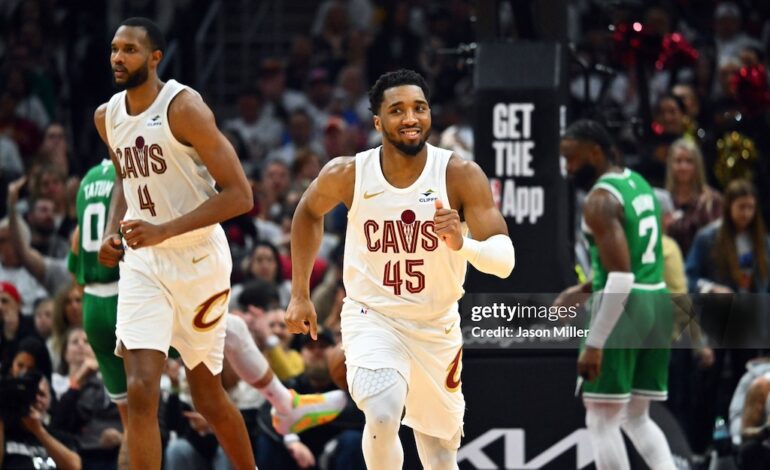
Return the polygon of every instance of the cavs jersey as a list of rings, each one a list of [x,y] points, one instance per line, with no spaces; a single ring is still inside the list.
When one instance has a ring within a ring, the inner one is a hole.
[[[168,108],[176,95],[185,89],[197,95],[195,91],[173,80],[165,83],[152,105],[142,113],[132,116],[126,110],[126,91],[115,94],[108,103],[105,121],[108,142],[120,164],[119,171],[123,181],[123,188],[127,206],[126,219],[143,219],[155,224],[163,223],[190,212],[216,193],[213,179],[197,153],[192,147],[181,143],[173,136],[168,120]]]
[[[453,309],[464,292],[462,285],[466,271],[466,261],[442,242],[434,231],[433,219],[436,199],[441,199],[445,208],[449,208],[446,184],[446,167],[453,152],[426,145],[428,151],[425,167],[415,182],[406,188],[394,188],[384,177],[380,164],[381,152],[380,147],[356,154],[354,198],[349,212],[345,247],[343,276],[348,299],[391,317],[416,320],[427,320]]]

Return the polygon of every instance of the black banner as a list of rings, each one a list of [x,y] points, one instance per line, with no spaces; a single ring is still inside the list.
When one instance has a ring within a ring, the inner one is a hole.
[[[563,70],[561,48],[556,44],[532,43],[510,44],[481,44],[478,49],[475,73],[476,94],[474,128],[475,138],[475,159],[488,176],[495,201],[506,220],[516,253],[516,268],[508,279],[502,280],[470,270],[466,285],[467,292],[558,292],[574,281],[570,214],[566,180],[560,168],[559,137],[564,113]]]

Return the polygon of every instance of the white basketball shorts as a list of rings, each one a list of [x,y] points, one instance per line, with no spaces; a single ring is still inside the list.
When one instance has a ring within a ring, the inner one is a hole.
[[[408,388],[405,406],[406,412],[402,423],[424,434],[448,441],[458,435],[457,431],[462,429],[465,403],[461,389],[462,351],[462,336],[459,313],[455,308],[435,320],[424,322],[387,317],[356,302],[346,299],[341,314],[342,347],[345,353],[349,389],[353,390],[352,384],[356,368],[378,369],[383,368],[396,369],[407,383]]]
[[[174,237],[156,246],[137,249],[125,248],[125,256],[120,265],[120,277],[116,333],[117,339],[116,354],[119,354],[121,342],[127,349],[153,349],[167,354],[170,345],[179,352],[186,367],[192,369],[202,362],[215,375],[221,372],[226,325],[225,316],[229,302],[232,259],[223,229],[217,225]]]

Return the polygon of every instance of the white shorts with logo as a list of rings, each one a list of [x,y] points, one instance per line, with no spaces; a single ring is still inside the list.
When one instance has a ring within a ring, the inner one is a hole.
[[[437,319],[425,322],[391,318],[346,298],[341,315],[342,346],[345,353],[349,389],[353,390],[354,373],[357,368],[375,369],[390,368],[397,370],[407,383],[408,388],[405,406],[406,412],[402,423],[424,434],[448,441],[458,440],[462,430],[465,407],[465,402],[461,389],[460,376],[462,368],[462,337],[459,312],[455,309]],[[351,397],[358,403],[356,396]]]
[[[221,373],[226,325],[224,319],[229,301],[232,261],[226,237],[221,226],[217,225],[174,237],[156,246],[137,249],[125,248],[124,258],[120,265],[120,277],[116,333],[117,339],[116,354],[119,354],[121,342],[127,349],[153,349],[167,354],[170,345],[180,353],[186,367],[192,369],[202,362],[214,374]]]

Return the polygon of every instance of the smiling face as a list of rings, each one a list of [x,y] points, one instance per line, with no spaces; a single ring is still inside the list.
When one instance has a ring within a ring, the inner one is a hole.
[[[407,156],[415,156],[423,149],[431,131],[431,117],[430,108],[422,89],[415,85],[403,85],[390,88],[384,91],[382,103],[378,112],[374,117],[374,127],[384,135],[385,141]]]
[[[113,80],[116,87],[121,90],[131,89],[139,86],[146,82],[150,75],[150,71],[155,71],[162,55],[160,50],[151,51],[150,41],[148,39],[146,30],[142,27],[130,26],[121,26],[116,32],[111,44],[111,53],[110,60],[113,72]]]

